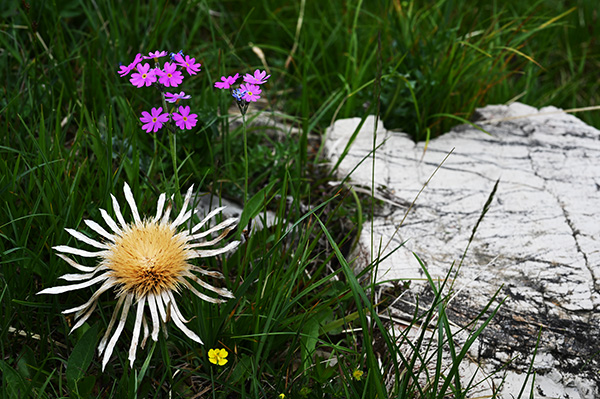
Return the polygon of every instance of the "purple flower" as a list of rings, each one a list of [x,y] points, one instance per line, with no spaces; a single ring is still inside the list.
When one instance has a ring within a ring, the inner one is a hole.
[[[182,90],[179,94],[173,94],[169,92],[165,92],[165,100],[170,103],[175,103],[182,99],[188,99],[192,97],[190,95],[186,95]]]
[[[118,73],[120,76],[121,77],[128,75],[132,68],[128,67],[130,66],[120,65],[120,69],[118,72]]]
[[[157,132],[169,119],[169,113],[162,113],[162,107],[156,108],[153,107],[151,110],[151,114],[145,111],[142,112],[142,116],[140,119],[141,122],[145,123],[142,127],[148,134],[150,131]]]
[[[135,58],[133,62],[130,65],[132,69],[136,67],[143,59],[143,57],[141,53],[137,53]]]
[[[248,102],[256,102],[260,97],[259,95],[262,91],[258,85],[248,84],[241,84],[240,87],[241,90],[246,92],[244,96],[243,97],[244,100]]]
[[[133,62],[126,66],[121,65],[119,73],[120,77],[124,77],[125,76],[139,64],[142,60],[143,59],[141,54],[139,53],[138,53],[135,58]]]
[[[146,59],[150,59],[159,58],[164,56],[168,54],[167,53],[166,51],[158,51],[154,52],[150,52],[148,56],[144,56],[143,58]]]
[[[264,84],[266,81],[271,75],[269,75],[265,77],[266,73],[266,71],[262,71],[262,72],[258,69],[254,72],[254,76],[247,74],[244,77],[244,82],[257,85]]]
[[[227,76],[229,77],[222,76],[221,79],[222,82],[215,82],[214,87],[221,89],[229,89],[235,82],[239,77],[239,73],[236,73],[233,77],[231,76]]]
[[[137,69],[138,73],[134,73],[131,75],[130,82],[135,86],[139,88],[143,86],[149,86],[157,80],[154,70],[150,70],[150,64],[146,63],[142,65],[142,64],[137,65]]]
[[[157,75],[161,77],[158,79],[159,83],[160,83],[167,87],[177,87],[183,80],[183,74],[177,70],[177,65],[173,63],[165,62],[162,70],[158,69],[155,70]]]
[[[195,62],[195,58],[191,58],[187,55],[185,56],[185,60],[181,53],[179,53],[174,56],[174,60],[181,66],[185,68],[189,75],[194,75],[199,71],[200,71],[201,64]]]
[[[196,125],[197,121],[197,114],[190,114],[190,106],[179,106],[179,113],[173,113],[172,115],[173,119],[178,127],[182,129],[186,129],[190,130]]]

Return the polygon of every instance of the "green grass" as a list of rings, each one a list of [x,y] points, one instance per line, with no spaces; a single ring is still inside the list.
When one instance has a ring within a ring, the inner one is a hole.
[[[401,55],[399,62],[388,65],[383,83],[382,100],[382,119],[388,128],[400,129],[409,133],[417,140],[426,140],[447,132],[451,127],[470,118],[476,107],[518,100],[537,107],[553,105],[566,109],[599,104],[595,90],[581,89],[589,85],[597,87],[597,79],[584,69],[597,67],[599,60],[598,50],[593,48],[593,24],[586,24],[582,16],[592,14],[592,2],[580,2],[579,7],[556,9],[548,2],[478,2],[477,6],[470,2],[439,1],[420,7],[414,3],[390,8],[390,23],[385,31],[387,45]],[[599,127],[598,111],[582,115],[585,121]]]
[[[450,0],[424,4],[397,1],[287,2],[281,0],[168,2],[157,0],[147,3],[107,1],[10,2],[1,10],[0,65],[3,95],[0,99],[0,264],[0,344],[3,397],[191,397],[197,393],[216,398],[271,398],[283,393],[289,398],[351,397],[358,398],[467,396],[471,387],[462,385],[455,375],[468,347],[454,348],[443,287],[431,281],[434,301],[415,313],[414,326],[434,324],[438,338],[434,344],[423,334],[411,353],[399,350],[409,337],[394,335],[386,318],[379,315],[386,303],[373,304],[370,276],[378,261],[356,272],[349,249],[371,206],[341,186],[331,187],[311,136],[322,134],[334,118],[366,115],[380,110],[386,127],[403,129],[419,140],[435,137],[470,115],[477,106],[519,100],[537,106],[581,107],[598,104],[598,54],[593,17],[594,2],[579,0],[574,11],[542,2],[529,8],[516,1],[459,6]],[[69,336],[70,322],[60,311],[84,303],[93,291],[87,288],[57,296],[35,296],[41,289],[61,284],[57,277],[73,271],[51,248],[57,245],[79,246],[64,229],[72,228],[91,233],[83,222],[84,218],[101,222],[100,207],[112,213],[111,192],[124,207],[123,182],[130,184],[142,213],[153,214],[159,193],[166,192],[181,206],[181,193],[189,187],[240,202],[248,194],[241,224],[231,239],[246,235],[246,240],[232,256],[206,260],[207,267],[224,271],[223,282],[237,297],[218,307],[184,293],[179,307],[206,344],[198,347],[170,323],[169,335],[139,351],[133,370],[129,368],[126,351],[132,331],[130,320],[104,373],[95,350],[116,302],[112,294],[102,294],[99,307],[84,326]],[[182,49],[202,63],[202,73],[185,79],[183,89],[194,96],[189,104],[200,117],[196,129],[173,136],[165,130],[153,136],[140,130],[140,111],[159,105],[159,94],[151,88],[136,89],[116,74],[119,63],[130,63],[137,52]],[[277,132],[249,123],[246,131],[228,115],[232,100],[212,86],[220,76],[267,67],[271,75],[261,112],[284,122]],[[263,217],[268,209],[277,215],[275,226],[247,235],[245,222]],[[492,297],[471,332],[471,343],[494,315],[499,301]],[[221,368],[207,362],[208,348],[227,347],[230,361]],[[439,353],[450,350],[454,367],[442,374]],[[586,122],[600,127],[598,112],[580,114]],[[352,377],[354,370],[364,371],[361,381]],[[427,374],[426,366],[433,365],[438,374]]]

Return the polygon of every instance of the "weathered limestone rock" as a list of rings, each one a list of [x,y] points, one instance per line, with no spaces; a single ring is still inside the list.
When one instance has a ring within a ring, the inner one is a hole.
[[[196,207],[198,214],[203,216],[206,215],[219,206],[225,207],[220,214],[227,218],[235,218],[240,219],[243,212],[243,207],[239,203],[207,193],[203,193],[197,202]],[[261,230],[265,227],[272,227],[276,222],[277,218],[274,212],[270,211],[262,212],[254,218],[252,220],[250,227],[251,232]],[[245,243],[245,239],[243,236],[239,238]]]
[[[375,251],[383,257],[403,242],[407,242],[379,265],[378,280],[411,280],[411,294],[426,298],[431,292],[413,252],[420,256],[433,278],[443,279],[455,260],[458,264],[495,183],[499,179],[498,188],[488,212],[479,226],[454,283],[456,297],[450,306],[450,318],[459,325],[465,325],[479,313],[497,290],[506,301],[471,351],[471,357],[489,374],[514,358],[506,370],[493,377],[495,386],[500,398],[518,394],[533,355],[540,329],[541,336],[534,366],[537,373],[534,388],[535,397],[600,398],[600,131],[586,125],[578,119],[553,107],[538,109],[517,103],[508,106],[490,106],[480,109],[477,122],[490,136],[468,125],[457,127],[447,134],[431,141],[424,154],[424,143],[416,144],[405,134],[386,131],[380,122],[377,129],[377,145],[374,180],[377,196],[386,198],[386,206],[374,217],[372,233],[370,223],[365,223],[359,242],[359,267],[366,265],[371,257],[371,233],[374,237]],[[352,184],[372,187],[374,117],[369,117],[337,170],[338,177],[343,178],[367,157],[350,176]],[[356,118],[337,121],[327,133],[325,155],[336,164],[361,120]],[[420,195],[403,224],[399,226],[409,206],[435,170],[452,151]],[[413,309],[399,301],[393,306],[396,312],[410,313]]]

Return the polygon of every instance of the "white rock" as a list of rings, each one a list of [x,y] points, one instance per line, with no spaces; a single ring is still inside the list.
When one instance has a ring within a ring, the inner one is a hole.
[[[377,124],[375,162],[371,153],[374,145],[375,117],[369,116],[336,171],[340,179],[351,173],[351,184],[375,188],[378,195],[387,197],[394,204],[386,215],[374,219],[372,233],[370,222],[365,223],[359,242],[359,266],[365,266],[372,254],[393,254],[379,264],[378,280],[412,280],[411,291],[422,294],[428,291],[423,272],[412,252],[419,254],[433,278],[443,279],[454,261],[458,264],[495,183],[499,179],[498,189],[488,212],[479,227],[456,279],[454,289],[460,293],[450,307],[457,314],[473,318],[499,288],[506,301],[482,337],[480,345],[499,355],[480,359],[490,372],[521,352],[522,359],[527,359],[535,347],[538,329],[543,327],[539,351],[544,354],[544,364],[553,364],[553,371],[542,365],[536,378],[536,397],[600,397],[600,250],[600,131],[586,125],[578,119],[553,107],[538,109],[517,103],[508,106],[488,106],[478,111],[483,121],[476,122],[491,134],[486,134],[468,125],[456,127],[449,133],[431,141],[424,154],[424,143],[415,144],[406,134],[386,131],[381,122]],[[360,121],[355,118],[337,121],[327,132],[324,152],[334,166],[338,162]],[[510,397],[524,380],[528,364],[526,360],[518,360],[511,364],[509,374],[520,377],[505,381],[499,397]],[[450,151],[451,153],[421,194],[402,226],[398,229],[409,205]],[[376,247],[371,249],[371,233]]]

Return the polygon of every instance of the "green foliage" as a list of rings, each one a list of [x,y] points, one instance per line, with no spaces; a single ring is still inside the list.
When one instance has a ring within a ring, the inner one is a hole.
[[[15,398],[15,399],[23,397],[28,393],[27,385],[25,381],[21,375],[17,371],[12,368],[6,363],[4,361],[0,361],[0,369],[2,370],[3,378],[3,387],[5,391],[9,398]]]
[[[279,88],[285,97],[270,98],[289,113],[306,116],[310,127],[326,127],[333,118],[354,116],[380,111],[386,128],[404,130],[418,141],[441,135],[463,119],[470,119],[476,107],[518,100],[537,107],[553,105],[567,109],[600,104],[597,78],[593,72],[598,69],[600,57],[596,43],[595,1],[579,0],[570,7],[554,2],[491,1],[459,2],[447,0],[417,2],[413,1],[352,1],[322,4],[317,2],[283,3],[278,0],[264,0],[240,5],[239,14],[249,16],[244,21],[244,37],[255,46],[264,50],[267,62],[281,76]],[[240,58],[254,59],[253,46],[238,46],[224,57],[236,63]],[[585,112],[579,116],[594,126],[600,126],[599,112]],[[379,86],[381,93],[379,106],[374,98]],[[237,34],[233,45],[242,39]]]
[[[404,356],[398,342],[411,342],[407,335],[395,336],[372,302],[368,277],[377,261],[356,275],[348,256],[353,237],[360,231],[366,208],[356,194],[332,185],[321,167],[314,138],[336,117],[365,115],[381,109],[386,124],[409,130],[417,140],[447,131],[457,117],[469,118],[476,105],[520,98],[534,105],[582,106],[598,103],[597,79],[590,72],[599,69],[591,1],[579,0],[575,12],[542,2],[530,9],[515,1],[465,6],[449,1],[418,3],[394,1],[288,2],[280,0],[167,2],[76,1],[26,2],[12,0],[3,7],[0,37],[0,63],[3,94],[0,98],[0,340],[3,397],[191,397],[205,391],[216,398],[320,397],[440,397],[451,392],[468,392],[469,388],[438,373],[426,388],[417,384],[428,362],[436,364],[439,352],[453,346],[443,289],[431,283],[435,298],[430,307],[415,315],[414,326],[435,322],[440,338],[435,348],[422,335],[416,348],[432,349],[425,355]],[[115,304],[114,295],[102,294],[99,307],[84,327],[69,335],[72,320],[60,312],[88,300],[91,290],[78,290],[58,296],[35,296],[42,288],[57,285],[57,277],[73,270],[55,255],[52,246],[75,243],[65,228],[87,231],[83,219],[102,220],[99,207],[112,212],[111,193],[123,204],[122,183],[129,182],[143,214],[152,214],[158,194],[166,191],[181,207],[181,192],[190,186],[234,200],[248,196],[236,236],[246,240],[231,257],[205,260],[208,268],[222,270],[236,298],[218,307],[182,293],[181,311],[191,319],[188,326],[203,338],[205,346],[196,345],[170,325],[169,334],[140,352],[132,370],[126,357],[131,319],[104,373],[95,352],[99,333],[105,329]],[[138,119],[141,111],[157,104],[153,88],[137,89],[116,74],[120,62],[129,63],[137,53],[160,49],[183,50],[201,61],[202,72],[186,81],[186,91],[193,95],[190,105],[200,118],[196,129],[176,135],[143,133]],[[262,128],[249,113],[246,131],[230,112],[231,98],[212,87],[220,75],[268,67],[272,76],[265,92],[266,101],[253,109],[282,123]],[[209,348],[226,348],[230,354],[226,366],[215,366],[206,359]],[[266,219],[268,209],[276,215],[274,225],[259,231],[248,231],[255,221]],[[483,328],[497,308],[493,301],[478,324]],[[464,350],[453,349],[454,373],[464,357]],[[385,347],[385,357],[377,358],[375,345]],[[356,369],[365,372],[360,382],[351,375]],[[597,115],[589,113],[586,120],[599,126]]]
[[[65,374],[69,388],[74,396],[84,398],[89,397],[95,384],[96,378],[91,375],[87,376],[87,371],[91,363],[94,356],[98,339],[98,324],[95,324],[93,327],[88,329],[74,347],[69,357]]]
[[[539,2],[533,5],[525,2],[472,2],[436,1],[419,6],[412,2],[404,6],[397,5],[389,10],[392,15],[387,31],[387,44],[399,55],[398,60],[387,67],[382,83],[382,118],[388,128],[398,128],[410,133],[418,142],[441,135],[460,121],[448,116],[469,119],[476,108],[491,103],[502,103],[516,99],[538,106],[549,105],[539,99],[539,88],[530,86],[538,77],[550,73],[545,65],[554,62],[556,46],[551,42],[567,43],[559,35],[562,28],[568,28],[568,20],[576,16],[576,9],[556,10],[546,2]],[[558,90],[570,90],[565,87]]]

